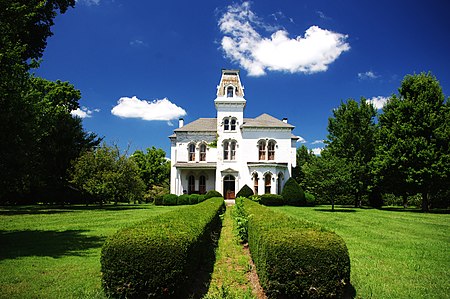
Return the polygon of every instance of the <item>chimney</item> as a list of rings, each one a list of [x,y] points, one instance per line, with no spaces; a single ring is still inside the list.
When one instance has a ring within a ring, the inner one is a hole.
[[[287,124],[288,123],[288,119],[287,118],[283,118],[282,121]]]
[[[179,128],[183,127],[184,125],[184,118],[179,118]]]

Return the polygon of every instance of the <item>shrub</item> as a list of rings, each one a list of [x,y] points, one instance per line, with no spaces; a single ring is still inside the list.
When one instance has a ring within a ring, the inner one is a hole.
[[[200,203],[204,201],[205,201],[205,195],[199,195],[198,198],[198,203]]]
[[[183,195],[178,196],[177,203],[177,205],[188,205],[189,203],[189,195],[185,194],[181,194]]]
[[[259,195],[252,195],[249,199],[255,202],[260,202],[261,196]]]
[[[345,242],[340,236],[321,227],[316,224],[290,217],[285,214],[269,209],[249,200],[243,200],[245,214],[248,220],[248,239],[249,247],[261,284],[269,298],[314,298],[343,297],[344,287],[350,280],[350,261],[348,252]]]
[[[252,189],[246,184],[239,190],[239,191],[236,195],[236,197],[241,197],[250,198],[254,193]]]
[[[167,194],[163,196],[163,205],[175,205],[177,204],[178,196],[174,194]]]
[[[305,199],[308,206],[314,206],[315,204],[315,196],[312,194],[307,192],[303,193],[305,194]]]
[[[281,206],[285,204],[285,202],[282,196],[281,195],[273,194],[264,194],[260,196],[260,198],[259,203],[268,206]]]
[[[115,234],[107,239],[102,249],[101,258],[102,285],[108,298],[142,298],[157,297],[176,298],[187,297],[180,294],[192,281],[205,258],[214,254],[214,248],[211,237],[212,233],[220,229],[220,214],[223,210],[225,204],[221,198],[214,198],[194,206],[186,206],[148,219],[131,227],[120,230]]]
[[[281,195],[282,195],[286,203],[286,204],[296,206],[305,206],[306,202],[304,192],[302,189],[295,180],[295,179],[291,177],[288,180],[285,184]]]
[[[189,196],[189,204],[191,205],[196,204],[200,201],[198,201],[199,195],[197,194],[192,194],[190,195]]]
[[[213,190],[208,191],[205,195],[205,199],[208,199],[214,197],[223,197],[221,193],[217,191]]]

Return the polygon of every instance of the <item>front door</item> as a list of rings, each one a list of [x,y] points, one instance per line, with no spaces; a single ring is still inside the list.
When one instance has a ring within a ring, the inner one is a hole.
[[[235,197],[235,177],[231,175],[227,175],[224,179],[223,194],[225,199],[234,199]]]

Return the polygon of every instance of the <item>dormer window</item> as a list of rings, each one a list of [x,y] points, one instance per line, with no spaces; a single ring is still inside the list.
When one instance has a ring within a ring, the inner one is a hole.
[[[228,88],[227,86],[227,97],[234,97],[234,90],[233,86],[229,86]]]

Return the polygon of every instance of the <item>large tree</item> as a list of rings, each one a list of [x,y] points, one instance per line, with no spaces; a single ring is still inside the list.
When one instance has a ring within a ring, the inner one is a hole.
[[[428,211],[430,194],[437,192],[443,185],[448,184],[450,172],[450,155],[449,151],[450,139],[450,115],[449,102],[445,103],[445,98],[438,80],[430,72],[413,75],[408,75],[403,79],[398,95],[393,95],[383,109],[383,114],[379,116],[380,132],[380,144],[377,151],[376,165],[380,176],[386,187],[393,192],[399,190],[404,193],[414,194],[418,193],[422,194],[422,210]],[[391,185],[387,182],[396,182]]]
[[[292,176],[303,189],[307,188],[306,187],[305,179],[305,175],[302,169],[302,166],[306,163],[311,161],[311,160],[316,158],[316,157],[312,151],[308,149],[305,145],[301,145],[296,151],[296,165],[297,166],[292,169]]]
[[[338,108],[333,111],[333,117],[329,117],[328,128],[328,140],[326,140],[328,154],[344,159],[350,170],[351,175],[347,183],[353,192],[355,199],[355,206],[361,206],[361,196],[368,192],[368,188],[372,183],[372,178],[370,174],[369,164],[375,154],[376,136],[377,129],[375,122],[376,111],[373,105],[361,97],[360,104],[352,99],[342,103]]]
[[[135,151],[131,157],[135,162],[139,168],[140,175],[142,179],[146,185],[147,189],[151,189],[154,186],[161,186],[167,188],[169,184],[170,172],[170,161],[166,158],[166,154],[164,150],[151,147],[152,148],[147,148],[145,153],[140,150]]]

